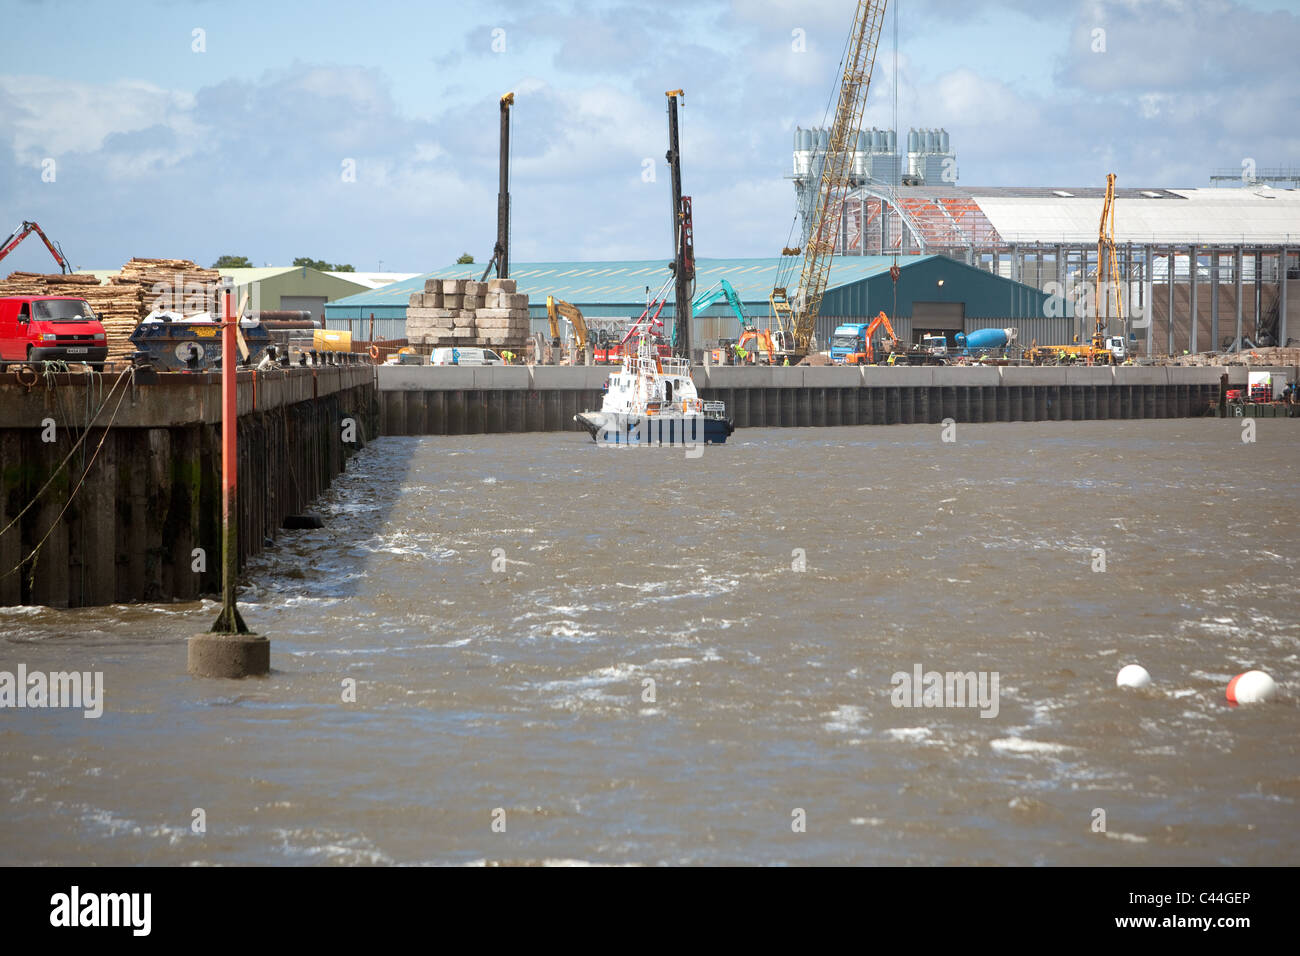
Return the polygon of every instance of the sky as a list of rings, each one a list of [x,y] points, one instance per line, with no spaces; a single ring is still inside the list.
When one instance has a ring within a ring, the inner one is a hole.
[[[255,265],[287,265],[300,256],[353,265],[360,271],[425,272],[448,265],[464,251],[485,262],[495,241],[499,96],[512,90],[512,261],[672,258],[665,90],[685,89],[681,119],[684,192],[692,197],[697,256],[777,256],[789,238],[796,208],[790,172],[794,128],[826,123],[838,89],[838,66],[856,5],[850,0],[475,0],[471,2],[91,2],[0,1],[0,239],[24,220],[35,220],[63,247],[74,268],[115,269],[132,256],[188,258],[209,266],[222,254],[247,256]],[[896,93],[899,129],[944,126],[957,153],[959,185],[1096,186],[1114,171],[1122,187],[1206,187],[1214,170],[1300,165],[1300,0],[893,0],[888,7],[864,124],[889,127]],[[33,236],[0,264],[0,272],[55,270],[47,251]]]

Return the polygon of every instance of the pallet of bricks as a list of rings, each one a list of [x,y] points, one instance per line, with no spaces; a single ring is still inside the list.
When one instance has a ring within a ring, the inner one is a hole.
[[[530,327],[527,294],[517,293],[515,279],[493,279],[483,282],[464,279],[428,279],[423,293],[412,293],[408,304],[406,327],[408,341],[428,348],[478,346],[521,351],[529,336]]]

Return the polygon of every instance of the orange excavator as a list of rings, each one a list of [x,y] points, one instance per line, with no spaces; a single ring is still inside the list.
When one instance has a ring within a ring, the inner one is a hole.
[[[877,331],[883,328],[887,339],[885,352],[893,352],[898,350],[899,340],[886,313],[882,311],[865,326],[839,326],[832,337],[832,345],[831,354],[834,361],[849,365],[875,364],[876,359],[873,339]],[[846,347],[840,360],[837,346]]]
[[[30,234],[34,232],[38,235],[61,268],[64,275],[73,272],[59,245],[49,239],[37,223],[33,221],[24,221],[0,246],[0,259],[4,258],[9,254]]]
[[[751,327],[747,327],[742,332],[737,344],[737,348],[742,348],[757,357],[757,353],[761,351],[766,353],[766,364],[775,364],[775,354],[780,351],[770,330]]]

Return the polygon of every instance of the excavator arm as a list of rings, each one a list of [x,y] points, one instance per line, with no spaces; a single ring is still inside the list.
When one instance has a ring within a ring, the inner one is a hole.
[[[720,300],[725,299],[737,318],[743,331],[753,324],[745,312],[739,297],[732,285],[725,278],[719,280],[717,284],[705,292],[697,296],[692,303],[692,315],[694,316]]]
[[[35,232],[43,242],[60,267],[64,275],[73,272],[60,247],[49,239],[36,222],[32,221],[24,221],[0,246],[0,260],[10,254],[30,233]]]
[[[890,341],[891,351],[897,344],[898,338],[886,313],[882,311],[870,322],[864,333],[864,349],[868,364],[875,361],[873,338],[877,330],[883,327]]]
[[[577,347],[580,351],[586,349],[589,333],[583,314],[577,307],[566,301],[557,299],[552,296],[547,296],[547,311],[553,347],[558,347],[560,343],[558,317],[562,316],[570,322],[574,328]]]

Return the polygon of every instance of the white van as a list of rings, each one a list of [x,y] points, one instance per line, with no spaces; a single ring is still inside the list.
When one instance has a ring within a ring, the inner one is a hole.
[[[430,365],[460,365],[464,366],[497,365],[506,364],[494,350],[476,347],[464,348],[434,348],[430,357]]]

